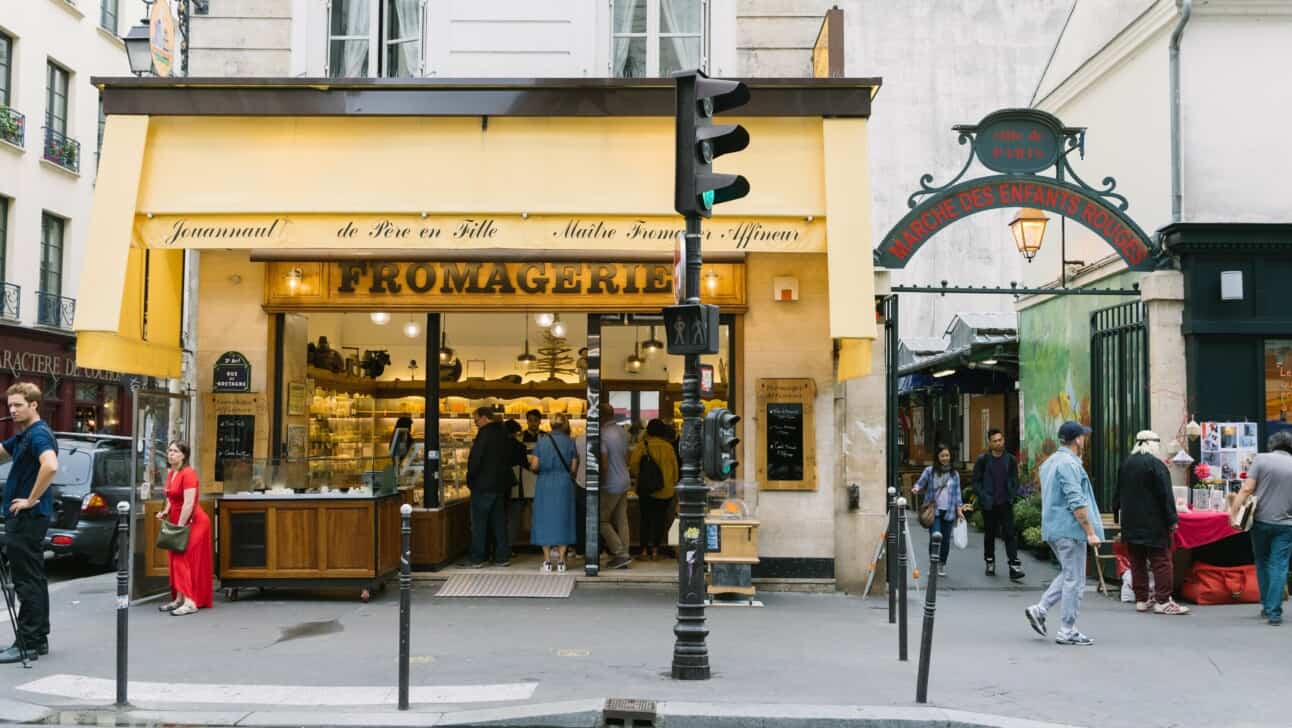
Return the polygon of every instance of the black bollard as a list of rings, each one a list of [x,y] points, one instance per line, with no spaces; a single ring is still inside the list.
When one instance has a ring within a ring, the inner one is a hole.
[[[917,681],[916,702],[927,703],[928,678],[936,605],[936,596],[941,543],[943,538],[941,532],[936,532],[931,536],[929,578],[926,594]]]
[[[120,501],[117,506],[118,519],[117,530],[118,567],[117,574],[117,598],[116,669],[116,706],[123,707],[128,706],[128,621],[130,600],[129,593],[129,583],[130,511],[131,507],[129,501]]]
[[[886,577],[886,587],[888,594],[888,624],[896,624],[896,581],[895,574],[897,565],[896,560],[896,547],[897,543],[896,532],[896,500],[897,488],[890,486],[888,490],[888,523],[886,535],[885,563]]]
[[[399,685],[398,710],[409,710],[410,652],[410,614],[412,581],[411,572],[411,520],[412,506],[404,503],[400,509],[402,538],[399,581],[400,587],[399,665]]]
[[[908,661],[907,636],[907,582],[908,578],[907,566],[908,562],[907,545],[906,498],[897,498],[897,510],[898,564],[899,568],[898,587],[899,652],[899,661]]]

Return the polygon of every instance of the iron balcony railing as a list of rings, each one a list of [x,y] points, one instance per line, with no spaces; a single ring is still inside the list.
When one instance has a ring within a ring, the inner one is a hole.
[[[25,132],[25,116],[13,108],[5,106],[0,106],[0,140],[4,141],[19,147],[24,146]]]
[[[42,326],[70,330],[73,325],[75,310],[75,299],[64,297],[53,293],[37,292],[37,323]]]
[[[46,126],[45,131],[45,140],[44,159],[73,172],[79,172],[80,152],[80,143],[75,140]]]
[[[4,283],[1,291],[0,289],[0,318],[16,321],[20,319],[21,308],[20,304],[21,298],[21,288],[18,284]]]

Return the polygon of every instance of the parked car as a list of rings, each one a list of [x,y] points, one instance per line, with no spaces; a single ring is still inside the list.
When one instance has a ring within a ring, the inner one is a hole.
[[[121,501],[129,502],[131,497],[131,455],[129,438],[77,433],[55,433],[59,448],[59,469],[51,486],[54,501],[55,517],[46,535],[46,549],[58,555],[80,556],[97,565],[114,566],[116,562],[116,506]],[[7,478],[12,463],[8,461],[0,465],[0,482]],[[164,468],[164,457],[158,454],[158,465]]]

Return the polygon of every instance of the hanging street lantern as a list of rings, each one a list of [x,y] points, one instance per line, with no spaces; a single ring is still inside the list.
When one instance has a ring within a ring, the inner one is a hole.
[[[130,70],[137,77],[152,71],[152,61],[151,40],[146,18],[141,25],[132,26],[127,34],[121,37],[127,52],[127,58]]]
[[[1040,250],[1049,218],[1042,211],[1032,208],[1020,208],[1016,216],[1009,224],[1017,249],[1026,259],[1030,263]]]

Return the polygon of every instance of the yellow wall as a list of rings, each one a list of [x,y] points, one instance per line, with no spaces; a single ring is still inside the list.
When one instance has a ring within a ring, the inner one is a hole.
[[[747,259],[749,308],[744,320],[742,385],[746,410],[742,413],[744,453],[739,477],[753,479],[759,414],[753,411],[759,378],[811,378],[816,382],[815,421],[815,443],[804,445],[814,448],[817,468],[817,490],[813,492],[765,491],[759,495],[760,551],[764,556],[830,558],[835,557],[833,507],[835,484],[835,456],[833,347],[829,329],[829,282],[826,256],[818,254],[751,254]],[[772,278],[778,276],[798,277],[800,299],[796,302],[777,302],[772,299]]]

